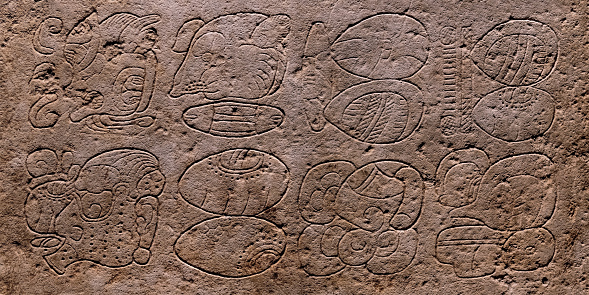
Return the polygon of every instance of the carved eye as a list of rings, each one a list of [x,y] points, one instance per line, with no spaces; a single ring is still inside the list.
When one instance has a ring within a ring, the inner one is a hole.
[[[63,181],[55,181],[47,184],[46,189],[46,190],[50,195],[54,197],[57,196],[62,196],[67,190],[67,183]]]
[[[106,191],[101,193],[93,193],[87,192],[81,195],[80,201],[81,199],[82,210],[85,217],[91,219],[98,219],[104,217],[109,213],[113,203],[114,199],[113,195],[110,191]]]

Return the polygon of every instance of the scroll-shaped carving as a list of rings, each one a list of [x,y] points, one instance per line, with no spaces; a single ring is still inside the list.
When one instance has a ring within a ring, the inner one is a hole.
[[[73,27],[67,35],[55,41],[56,45],[51,47],[39,41],[34,42],[35,49],[44,55],[50,51],[62,57],[38,65],[31,81],[32,92],[37,93],[37,85],[40,84],[38,72],[45,72],[56,80],[61,80],[60,89],[47,90],[39,97],[31,108],[29,117],[32,125],[39,128],[54,126],[62,115],[69,111],[69,117],[72,122],[83,122],[85,126],[96,131],[108,132],[125,130],[133,132],[149,126],[153,123],[154,117],[145,113],[149,104],[153,90],[157,60],[153,50],[158,38],[157,32],[153,26],[161,19],[158,15],[137,16],[129,13],[116,13],[99,22],[97,13],[92,13]],[[47,30],[50,25],[49,32],[57,32],[59,27],[55,18],[50,18],[39,26],[38,35]],[[47,64],[57,69],[49,72]],[[62,67],[69,68],[69,71],[58,70]]]
[[[336,196],[341,186],[348,176],[356,170],[355,164],[345,161],[335,161],[320,164],[315,166],[307,172],[302,185],[298,201],[299,207],[302,216],[307,222],[318,224],[325,224],[331,222],[336,215],[335,206],[335,202]]]
[[[31,108],[29,112],[29,120],[34,127],[41,128],[54,126],[64,110],[59,106],[59,92],[61,91],[59,78],[56,74],[57,70],[54,64],[46,62],[38,65],[35,69],[32,77],[29,83],[31,87],[30,93],[34,96],[36,101]]]
[[[542,227],[551,217],[556,206],[557,190],[554,175],[555,165],[547,156],[539,154],[526,154],[509,157],[496,162],[484,171],[489,159],[484,152],[474,149],[454,151],[443,160],[438,169],[439,193],[444,193],[446,198],[439,197],[442,204],[459,208],[450,211],[451,217],[456,220],[455,225],[441,231],[437,238],[436,255],[440,262],[453,265],[456,274],[460,277],[478,277],[492,274],[500,263],[515,270],[533,270],[547,265],[552,259],[555,247],[554,237],[548,230]]]
[[[375,232],[368,231],[344,224],[342,220],[337,220],[329,224],[308,226],[301,235],[298,242],[298,251],[301,267],[311,276],[327,276],[337,273],[348,266],[365,266],[369,272],[381,275],[398,273],[406,269],[411,263],[415,257],[418,240],[418,234],[414,229],[402,230],[396,230],[383,228]]]
[[[270,222],[261,219],[249,217],[218,217],[201,222],[182,234],[174,245],[175,252],[182,261],[208,273],[226,277],[243,277],[259,273],[269,268],[281,258],[285,248],[286,237],[283,231]]]
[[[285,233],[273,223],[256,216],[277,204],[286,192],[290,178],[287,166],[277,158],[267,153],[250,149],[233,149],[209,156],[191,165],[184,173],[179,181],[179,191],[184,200],[196,207],[214,214],[223,215],[198,223],[182,233],[174,245],[175,252],[179,259],[189,265],[210,274],[226,277],[245,277],[263,272],[279,261],[284,252],[286,240]]]
[[[424,193],[424,185],[420,175],[415,169],[403,163],[392,161],[379,161],[364,166],[358,169],[348,177],[339,190],[335,202],[335,208],[338,215],[355,225],[365,230],[374,231],[380,229],[383,225],[387,224],[395,229],[406,229],[412,226],[418,218]]]
[[[417,20],[407,15],[386,13],[370,16],[351,26],[332,41],[328,38],[330,31],[325,23],[318,22],[313,24],[307,37],[301,74],[304,85],[303,97],[306,103],[305,109],[308,122],[313,131],[320,132],[328,121],[353,138],[364,142],[384,144],[397,142],[409,136],[417,127],[420,121],[422,112],[422,95],[419,89],[412,84],[399,80],[412,76],[425,65],[429,54],[429,44],[424,26]],[[340,85],[347,85],[343,90]],[[320,109],[325,109],[321,115]]]
[[[59,39],[59,35],[62,33],[63,27],[63,22],[60,18],[50,17],[42,22],[37,29],[33,40],[33,44],[34,48],[38,53],[46,55],[50,55],[55,53],[57,45],[54,39]]]
[[[377,274],[390,274],[402,271],[408,267],[415,255],[418,239],[417,233],[411,228],[419,216],[424,192],[424,185],[419,172],[406,164],[394,161],[379,161],[357,168],[352,163],[343,161],[321,163],[310,169],[304,179],[299,198],[299,209],[304,219],[313,224],[305,229],[299,239],[299,254],[303,269],[311,275],[323,276],[333,274],[345,268],[346,265],[357,266],[364,265],[368,271]]]
[[[31,153],[27,159],[27,169],[33,178],[30,183],[31,189],[25,204],[25,213],[28,226],[38,236],[31,241],[31,245],[39,250],[50,267],[58,274],[63,274],[68,266],[76,262],[85,260],[109,267],[121,267],[132,263],[145,264],[149,261],[151,254],[150,249],[155,233],[158,216],[158,203],[157,198],[163,189],[165,178],[159,170],[158,158],[147,152],[134,149],[119,149],[102,153],[91,158],[81,167],[77,165],[67,167],[72,153],[63,153],[60,158],[53,150],[42,149]]]

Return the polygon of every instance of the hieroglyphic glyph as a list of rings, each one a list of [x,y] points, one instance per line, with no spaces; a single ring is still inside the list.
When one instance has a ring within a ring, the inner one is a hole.
[[[26,166],[31,177],[30,192],[26,199],[25,210],[27,226],[37,235],[31,242],[32,246],[39,249],[41,255],[56,273],[63,274],[68,266],[76,262],[85,260],[109,267],[121,267],[132,263],[145,264],[149,261],[151,254],[150,248],[155,234],[158,216],[158,195],[162,192],[166,179],[160,171],[157,158],[148,152],[134,149],[121,149],[108,151],[95,156],[82,165],[72,164],[72,152],[64,152],[59,155],[54,151],[47,149],[41,149],[31,153],[27,159]]]
[[[68,31],[63,27],[61,19],[52,17],[45,20],[39,27],[35,35],[33,48],[47,60],[37,65],[30,81],[30,90],[36,101],[31,107],[29,113],[30,123],[37,128],[53,127],[63,115],[67,114],[71,122],[81,122],[90,129],[101,132],[135,132],[153,124],[154,116],[147,113],[153,90],[156,72],[157,59],[152,49],[159,38],[154,25],[161,21],[158,15],[139,16],[128,13],[116,13],[101,21],[96,13],[92,13]]]
[[[185,201],[198,208],[222,216],[206,220],[195,225],[183,233],[174,244],[175,252],[182,261],[208,273],[226,277],[244,277],[259,273],[269,268],[280,259],[285,249],[285,233],[271,222],[255,216],[278,203],[286,192],[290,179],[288,168],[277,158],[267,153],[250,149],[234,149],[212,155],[193,164],[185,171],[180,180],[179,191]]]
[[[304,58],[303,80],[305,89],[303,94],[306,104],[307,120],[313,131],[320,132],[328,121],[351,137],[364,142],[385,144],[400,141],[412,134],[420,122],[423,110],[423,99],[420,89],[412,83],[402,80],[413,75],[425,65],[429,52],[428,38],[424,26],[416,19],[408,15],[394,14],[379,14],[367,18],[351,26],[331,43],[328,36],[328,25],[320,22],[314,23],[310,30],[305,47]],[[331,67],[336,67],[354,77],[361,77],[363,82],[342,90],[335,86],[329,73]]]
[[[427,0],[231,1],[94,1],[92,8],[81,1],[5,1],[0,6],[0,189],[4,205],[0,209],[0,294],[156,293],[161,294],[467,294],[582,294],[589,286],[585,279],[589,254],[589,216],[587,143],[589,112],[583,97],[589,94],[586,4],[558,1],[460,1],[449,3]]]
[[[496,138],[509,142],[522,141],[540,136],[549,129],[554,120],[555,110],[555,101],[549,93],[534,86],[547,79],[556,65],[558,54],[558,37],[554,30],[546,24],[532,20],[511,20],[495,26],[477,41],[470,53],[466,53],[455,45],[467,43],[463,40],[457,41],[458,35],[463,39],[462,33],[453,28],[444,28],[442,42],[444,62],[444,89],[443,100],[444,110],[441,116],[441,125],[442,133],[448,136],[456,134],[459,128],[464,134],[473,131],[469,125],[471,121],[486,133]],[[471,103],[473,94],[472,75],[482,74],[504,86],[485,94],[474,105]],[[464,64],[456,59],[460,55],[468,55],[479,72],[472,71],[472,64]]]
[[[415,256],[418,239],[418,233],[411,228],[419,216],[424,194],[424,184],[419,172],[413,168],[401,162],[387,160],[371,163],[359,168],[347,161],[338,161],[322,163],[313,167],[305,177],[299,198],[299,207],[302,217],[311,224],[302,232],[298,243],[301,266],[309,275],[318,276],[332,275],[348,266],[364,266],[373,274],[394,274],[407,268]]]
[[[173,85],[169,95],[173,98],[194,100],[195,106],[184,111],[183,119],[188,126],[197,130],[217,136],[232,137],[246,137],[263,133],[278,127],[284,120],[284,111],[276,107],[251,102],[271,95],[277,91],[281,84],[285,73],[286,59],[284,48],[285,41],[290,31],[290,18],[283,14],[270,16],[257,13],[239,13],[219,17],[206,24],[199,19],[187,20],[178,32],[173,50],[184,55],[184,60],[175,75]],[[220,100],[224,102],[206,103]]]
[[[493,274],[500,263],[511,269],[522,271],[533,270],[548,265],[554,256],[555,246],[554,236],[550,231],[542,227],[552,216],[556,205],[557,189],[553,179],[555,165],[549,158],[541,154],[526,154],[509,157],[490,165],[488,157],[483,151],[477,149],[456,150],[442,160],[437,173],[439,201],[444,205],[457,208],[450,212],[452,219],[456,219],[454,223],[440,232],[436,242],[436,256],[440,262],[453,265],[456,276],[469,278]]]

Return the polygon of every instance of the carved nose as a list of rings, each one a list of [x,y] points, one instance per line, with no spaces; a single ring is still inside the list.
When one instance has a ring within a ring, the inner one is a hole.
[[[170,94],[171,97],[175,98],[180,97],[183,93],[178,85],[174,85],[172,89],[169,94]]]

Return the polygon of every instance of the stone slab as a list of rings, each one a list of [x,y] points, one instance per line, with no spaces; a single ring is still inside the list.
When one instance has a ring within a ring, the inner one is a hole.
[[[589,269],[589,102],[588,1],[488,1],[374,0],[276,1],[106,0],[100,1],[0,0],[0,294],[587,294]]]

